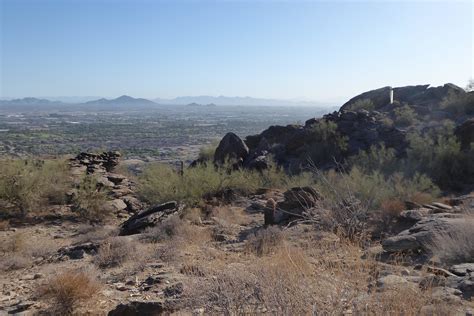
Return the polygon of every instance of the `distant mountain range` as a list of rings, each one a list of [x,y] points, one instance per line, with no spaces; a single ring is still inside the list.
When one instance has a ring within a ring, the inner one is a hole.
[[[194,103],[203,105],[208,104],[213,104],[221,106],[227,105],[232,106],[246,105],[249,106],[316,106],[325,107],[335,105],[333,104],[310,101],[288,100],[269,99],[246,97],[232,97],[220,96],[216,97],[210,96],[185,96],[172,99],[157,98],[152,100],[158,104],[173,105],[184,105]]]
[[[114,99],[101,98],[84,102],[69,102],[74,98],[68,97],[61,98],[55,96],[54,101],[49,99],[29,97],[20,99],[0,100],[0,106],[35,106],[58,105],[105,106],[148,106],[171,105],[202,105],[235,106],[305,106],[328,107],[338,105],[333,103],[325,103],[308,101],[286,100],[269,99],[246,97],[232,97],[220,96],[216,97],[210,96],[185,96],[172,99],[166,99],[158,98],[151,100],[140,98],[136,98],[124,95]]]

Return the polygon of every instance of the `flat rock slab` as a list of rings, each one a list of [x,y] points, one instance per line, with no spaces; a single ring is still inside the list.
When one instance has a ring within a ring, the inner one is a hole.
[[[469,274],[470,273],[474,273],[474,263],[462,263],[464,264],[453,265],[449,270],[453,273],[459,276],[464,276]]]
[[[430,245],[435,238],[443,236],[452,232],[456,232],[463,225],[465,225],[465,218],[457,216],[434,216],[434,215],[417,222],[414,226],[402,232],[395,236],[385,239],[382,243],[384,250],[388,252],[403,252],[421,250],[428,250]]]

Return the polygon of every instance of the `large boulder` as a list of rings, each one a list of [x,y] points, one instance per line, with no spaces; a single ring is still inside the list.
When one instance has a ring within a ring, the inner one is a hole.
[[[447,97],[466,93],[463,89],[453,84],[448,83],[442,86],[434,87],[427,85],[406,86],[393,88],[394,98],[395,101],[401,104],[406,103],[412,105],[418,105],[422,107],[434,109],[439,109],[440,105]],[[341,110],[350,110],[356,102],[364,100],[370,100],[373,104],[376,110],[384,108],[390,104],[390,95],[389,93],[391,88],[389,86],[365,92],[352,98],[341,107]]]
[[[219,163],[224,163],[228,160],[242,161],[243,162],[249,154],[249,150],[247,146],[240,137],[235,134],[230,132],[226,134],[220,142],[215,152],[214,157],[214,162]]]
[[[385,239],[382,243],[383,249],[389,253],[396,252],[416,252],[420,251],[425,252],[429,252],[433,242],[438,239],[444,236],[452,234],[460,229],[465,223],[465,218],[451,214],[435,214],[417,222],[414,226],[402,232],[395,236]]]

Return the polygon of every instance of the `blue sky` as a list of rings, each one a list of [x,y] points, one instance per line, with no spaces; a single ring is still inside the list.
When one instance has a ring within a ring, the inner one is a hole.
[[[394,86],[429,83],[435,85],[452,82],[464,87],[473,74],[473,1],[453,2],[374,1],[366,2],[342,1],[321,2],[313,1],[151,1],[74,0],[52,1],[1,0],[1,72],[0,97],[42,96],[99,96],[114,97],[124,94],[149,98],[191,95],[216,95],[276,98],[302,98],[325,101],[342,101],[360,92],[387,85]]]

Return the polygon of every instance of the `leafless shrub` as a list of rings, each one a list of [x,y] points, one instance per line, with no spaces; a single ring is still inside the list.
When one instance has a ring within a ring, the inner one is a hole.
[[[464,222],[460,223],[456,230],[442,233],[436,236],[429,245],[429,249],[433,256],[433,259],[438,260],[442,263],[448,264],[452,264],[468,262],[474,262],[474,216],[468,216]]]
[[[273,256],[257,259],[251,264],[235,263],[227,265],[222,269],[213,273],[213,277],[208,279],[193,279],[186,289],[186,299],[189,306],[205,306],[208,313],[218,313],[226,315],[237,315],[256,314],[267,312],[272,314],[295,315],[307,314],[312,312],[313,291],[306,280],[310,280],[311,269],[304,254],[300,249],[286,248],[278,252]]]
[[[284,234],[281,229],[275,226],[270,226],[267,228],[259,230],[254,234],[250,236],[246,243],[245,249],[247,253],[252,253],[261,256],[268,255],[273,253],[283,246],[284,240],[285,239]]]
[[[187,261],[182,264],[182,265],[180,269],[180,273],[181,273],[188,276],[193,276],[202,277],[206,275],[206,274],[203,270],[202,266],[199,262],[195,261]]]
[[[13,253],[8,256],[1,259],[0,260],[0,266],[2,271],[6,271],[17,270],[25,268],[31,265],[32,261],[30,257],[20,254]]]
[[[56,315],[65,315],[72,314],[75,308],[81,303],[91,299],[100,291],[100,283],[88,273],[84,271],[66,271],[50,279],[39,291],[40,296],[46,299],[52,299],[54,303],[53,309],[51,312]]]
[[[21,233],[16,233],[3,239],[0,245],[0,250],[4,253],[9,253],[20,252],[24,250],[26,246],[26,241],[27,237],[25,234]]]
[[[3,270],[15,270],[24,268],[28,266],[33,262],[33,258],[45,257],[53,253],[56,249],[55,242],[49,239],[38,238],[33,241],[29,239],[27,233],[16,233],[3,239],[0,244],[0,252],[4,254],[0,260],[1,266]]]
[[[177,216],[173,216],[146,231],[144,235],[145,240],[153,242],[161,242],[173,240],[176,242],[180,242],[188,244],[201,244],[210,240],[210,235],[208,230],[195,225],[192,225],[185,220],[181,219]]]
[[[77,235],[75,238],[75,242],[79,243],[94,242],[99,242],[104,240],[110,237],[118,236],[118,231],[117,227],[105,225],[106,226],[97,226],[87,225],[83,224],[77,228]]]
[[[352,240],[360,239],[366,230],[367,221],[369,210],[370,201],[362,201],[357,198],[348,177],[340,176],[337,181],[321,172],[313,163],[311,169],[316,176],[321,186],[325,189],[321,190],[325,196],[321,203],[320,207],[330,211],[322,218],[316,218],[317,222],[338,233]],[[313,220],[307,213],[304,213],[309,221]],[[343,170],[343,165],[338,166]]]
[[[184,211],[183,218],[185,220],[187,220],[196,225],[198,225],[202,223],[202,213],[200,208],[195,207],[193,208],[189,208]]]
[[[226,222],[227,223],[231,224],[240,225],[245,223],[249,220],[248,219],[243,213],[242,209],[228,206],[219,206],[217,207],[213,207],[208,217],[217,218]]]
[[[97,254],[94,258],[94,262],[98,267],[103,268],[107,268],[116,267],[121,265],[131,258],[135,257],[136,251],[135,244],[127,239],[117,237],[115,238],[111,238],[107,240],[101,245]]]
[[[165,243],[158,246],[157,247],[154,252],[154,257],[164,262],[176,262],[180,256],[184,247],[181,240],[170,240]]]

